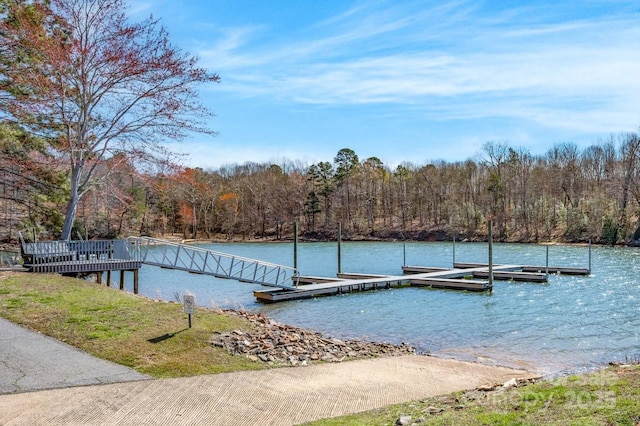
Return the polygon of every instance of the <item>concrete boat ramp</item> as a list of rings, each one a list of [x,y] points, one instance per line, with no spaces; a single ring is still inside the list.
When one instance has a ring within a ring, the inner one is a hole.
[[[548,273],[552,273],[576,275],[589,275],[589,270],[580,268],[545,267],[514,265],[492,265],[491,272],[488,264],[454,263],[453,269],[416,266],[402,266],[404,275],[396,276],[354,273],[339,273],[336,278],[300,276],[296,289],[270,289],[254,291],[254,295],[259,301],[268,303],[342,294],[352,292],[412,286],[417,287],[426,287],[477,292],[493,291],[493,280],[508,280],[526,282],[543,283],[547,282]]]

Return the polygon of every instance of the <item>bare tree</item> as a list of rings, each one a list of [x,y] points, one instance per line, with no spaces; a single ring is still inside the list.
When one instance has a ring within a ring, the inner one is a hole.
[[[185,138],[191,131],[214,135],[205,125],[205,119],[213,114],[198,101],[196,88],[202,84],[219,81],[219,77],[197,66],[197,59],[173,47],[165,30],[152,17],[133,25],[126,20],[123,0],[13,0],[6,2],[5,16],[0,25],[0,52],[3,57],[0,73],[3,83],[0,87],[0,95],[8,117],[26,127],[29,132],[41,135],[49,140],[51,149],[65,162],[70,176],[70,191],[61,237],[67,240],[70,236],[79,200],[91,188],[94,172],[101,161],[121,153],[140,159],[155,159],[168,156],[162,144],[165,139],[177,140]]]

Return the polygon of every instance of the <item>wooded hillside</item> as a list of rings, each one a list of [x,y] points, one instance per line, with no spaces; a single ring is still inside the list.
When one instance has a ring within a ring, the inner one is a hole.
[[[487,234],[487,220],[493,219],[495,238],[504,241],[541,242],[548,241],[614,243],[627,244],[639,239],[640,185],[640,138],[638,133],[623,133],[581,149],[573,143],[555,144],[545,155],[537,156],[507,143],[487,142],[480,152],[461,162],[404,163],[392,169],[374,157],[360,160],[355,152],[347,148],[340,150],[333,159],[309,165],[287,159],[275,164],[250,163],[229,165],[215,170],[184,168],[151,173],[138,171],[133,165],[120,158],[106,159],[95,179],[103,179],[80,203],[74,233],[87,237],[112,237],[139,234],[159,236],[178,233],[184,238],[221,239],[283,239],[292,237],[293,222],[299,221],[301,237],[311,239],[335,238],[338,223],[342,223],[343,237],[354,239],[485,239]],[[34,214],[37,209],[62,207],[38,185],[22,186],[31,181],[28,175],[17,180],[8,156],[4,152],[0,160],[0,171],[3,175],[1,193],[2,240],[15,239],[17,229],[38,229],[42,238],[59,234],[59,221],[46,220],[51,216]]]

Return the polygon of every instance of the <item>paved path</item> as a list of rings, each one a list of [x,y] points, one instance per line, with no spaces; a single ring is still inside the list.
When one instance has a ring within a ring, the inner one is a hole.
[[[38,333],[30,331],[0,317],[0,394],[84,385],[112,383],[149,379],[149,377],[123,366],[99,359],[66,344]]]

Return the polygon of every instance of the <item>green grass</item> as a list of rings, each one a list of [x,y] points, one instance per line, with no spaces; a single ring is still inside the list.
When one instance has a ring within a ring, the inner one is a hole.
[[[187,316],[183,313],[181,304],[154,301],[86,281],[52,275],[23,274],[14,273],[0,275],[0,316],[79,348],[93,355],[127,366],[154,377],[175,377],[243,370],[266,368],[263,364],[251,361],[243,357],[233,356],[221,348],[214,348],[209,343],[211,333],[230,331],[237,329],[249,330],[253,327],[248,322],[207,309],[198,309],[193,319],[193,327],[189,330]]]

